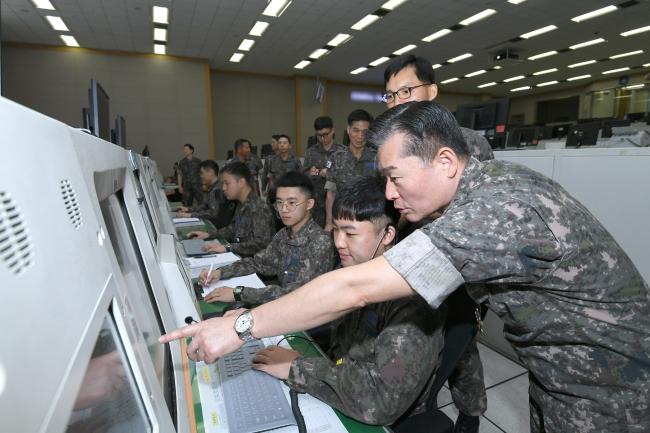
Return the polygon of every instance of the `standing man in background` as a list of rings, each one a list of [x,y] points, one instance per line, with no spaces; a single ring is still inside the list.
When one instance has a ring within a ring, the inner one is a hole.
[[[263,165],[261,159],[256,154],[252,153],[252,146],[250,141],[241,137],[234,142],[234,155],[232,159],[227,162],[229,163],[237,161],[244,163],[250,170],[252,177],[252,186],[255,192],[259,195],[258,173],[262,170]]]
[[[261,176],[262,190],[261,192],[264,193],[267,191],[268,183],[268,170],[270,161],[274,156],[278,154],[278,140],[280,135],[274,133],[271,137],[271,147],[272,153],[264,158],[264,162],[262,170],[260,176]]]
[[[178,162],[179,172],[177,176],[179,191],[182,195],[182,201],[184,206],[193,206],[195,199],[197,204],[201,204],[203,200],[202,185],[199,172],[201,160],[194,156],[194,146],[188,143],[183,146],[184,158]]]

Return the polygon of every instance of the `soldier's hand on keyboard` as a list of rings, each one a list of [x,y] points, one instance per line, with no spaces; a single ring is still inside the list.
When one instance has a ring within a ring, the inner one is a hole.
[[[209,233],[205,231],[192,231],[188,233],[186,237],[189,239],[194,238],[202,239],[206,239],[209,237]]]
[[[219,243],[205,243],[203,246],[203,251],[208,252],[220,253],[224,253],[227,251],[224,245],[223,245]]]
[[[299,358],[299,353],[293,350],[287,349],[277,346],[270,346],[258,352],[253,360],[253,368],[267,373],[279,379],[284,380],[288,378],[291,365],[294,359]]]
[[[235,300],[233,292],[233,288],[223,286],[225,287],[220,287],[216,288],[212,291],[206,296],[204,297],[204,301],[209,302],[226,302],[230,303],[235,302]]]

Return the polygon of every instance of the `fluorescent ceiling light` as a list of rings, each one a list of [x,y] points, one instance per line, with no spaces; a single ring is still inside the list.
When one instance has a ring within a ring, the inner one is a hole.
[[[69,31],[69,29],[68,28],[60,17],[52,16],[46,16],[46,18],[54,30],[59,31]]]
[[[304,68],[311,63],[310,61],[306,60],[302,60],[302,61],[295,65],[294,68],[298,69],[302,69]]]
[[[573,50],[601,43],[607,41],[603,38],[598,38],[596,39],[577,44],[570,46],[569,48]]]
[[[575,22],[579,22],[583,21],[602,15],[612,12],[618,9],[615,5],[611,5],[604,7],[572,18],[571,20]]]
[[[362,30],[379,19],[380,17],[376,15],[369,14],[363,18],[353,25],[352,24],[351,29],[360,31]]]
[[[168,15],[169,11],[167,7],[153,6],[153,22],[156,23],[164,24],[168,24]]]
[[[166,54],[166,46],[162,44],[154,44],[154,52],[155,54],[164,55]]]
[[[434,69],[434,70],[439,68],[443,66],[442,64],[434,64],[433,66],[432,64],[432,69]]]
[[[620,33],[622,34],[620,35],[625,37],[637,34],[644,32],[650,31],[650,26],[645,26],[640,28],[634,29]]]
[[[622,67],[624,68],[619,68],[606,71],[602,72],[602,74],[608,74],[620,72],[629,70],[631,68],[627,67]]]
[[[350,72],[350,74],[355,75],[363,72],[367,70],[367,68],[365,67],[360,67]]]
[[[380,6],[382,9],[391,10],[391,11],[395,9],[402,4],[408,0],[390,0]]]
[[[528,60],[535,60],[546,57],[558,54],[558,52],[556,51],[550,51],[542,53],[529,57],[528,56]]]
[[[517,5],[525,1],[526,0],[508,0],[508,4],[509,3]]]
[[[460,25],[467,26],[478,21],[483,19],[496,13],[496,10],[492,9],[487,9],[470,17],[464,20],[459,23]]]
[[[526,33],[521,35],[520,37],[525,39],[529,39],[531,38],[553,30],[557,29],[557,26],[553,25],[550,25],[545,27]]]
[[[422,41],[428,42],[432,42],[434,40],[442,37],[452,32],[452,30],[448,29],[442,29],[424,38],[422,38]]]
[[[468,53],[466,53],[448,60],[449,63],[453,63],[472,57],[472,54]]]
[[[444,84],[445,84],[453,82],[459,80],[459,78],[455,77],[453,78],[449,78],[451,79],[444,80],[439,83]]]
[[[557,81],[548,81],[550,82],[545,82],[537,84],[536,86],[539,87],[543,87],[551,85],[556,84],[559,82]]]
[[[496,85],[498,83],[494,82],[490,82],[488,83],[482,84],[476,87],[480,88],[484,88]]]
[[[644,67],[650,67],[650,63],[647,63],[642,66]]]
[[[243,39],[238,48],[238,50],[245,51],[249,51],[255,43],[255,41],[251,39]]]
[[[155,41],[166,41],[167,39],[167,30],[162,28],[154,28],[154,35],[153,37]]]
[[[629,56],[640,54],[644,52],[643,50],[638,50],[630,52],[624,53],[623,53],[611,56],[610,55],[610,59],[616,59]]]
[[[314,59],[318,59],[330,51],[328,50],[323,48],[319,48],[311,53],[309,56],[309,58]]]
[[[538,75],[542,75],[550,73],[555,72],[559,69],[556,68],[551,68],[553,69],[548,69],[540,71],[533,73],[533,75],[538,76]]]
[[[568,66],[569,68],[573,68],[587,65],[592,64],[598,62],[595,60],[587,60],[589,61],[585,61],[569,65]]]
[[[370,65],[374,67],[386,62],[387,61],[391,59],[388,57],[381,57],[370,63]]]
[[[418,46],[411,44],[400,48],[400,49],[393,52],[393,54],[397,55],[401,55],[407,52],[412,50]]]
[[[336,36],[327,43],[327,45],[336,47],[346,42],[350,39],[351,39],[351,36],[347,34],[339,34]]]
[[[69,35],[60,35],[61,38],[67,46],[75,47],[79,47],[79,45],[75,38],[73,36]]]
[[[234,53],[229,60],[231,62],[240,62],[244,56],[244,54],[242,53]]]
[[[33,3],[36,8],[50,10],[55,10],[54,6],[53,6],[49,0],[32,0]]]
[[[520,76],[516,76],[508,78],[503,80],[505,82],[509,82],[516,81],[522,79],[526,78],[525,77],[524,75],[518,75]]]
[[[502,69],[503,68],[499,65],[497,65],[493,67],[493,69],[498,70]]]
[[[260,21],[257,21],[252,28],[249,33],[249,35],[254,36],[259,36],[261,37],[269,25],[269,23]]]
[[[522,86],[524,87],[520,87],[512,89],[511,88],[511,92],[515,92],[519,91],[528,90],[532,88],[529,86]]]
[[[281,16],[283,12],[287,9],[291,2],[290,0],[270,0],[267,6],[262,13],[263,15],[277,17]]]
[[[581,75],[568,78],[567,77],[567,81],[573,81],[588,78],[592,77],[591,76],[590,74],[584,74],[586,75]]]
[[[486,70],[479,70],[474,72],[466,74],[465,77],[472,77],[480,75],[487,72]]]
[[[637,84],[635,85],[631,85],[623,87],[623,89],[628,90],[639,89],[644,87],[646,85],[642,84]]]

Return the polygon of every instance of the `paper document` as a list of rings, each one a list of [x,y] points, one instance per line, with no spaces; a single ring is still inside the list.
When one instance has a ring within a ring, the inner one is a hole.
[[[233,287],[240,286],[256,288],[262,288],[266,286],[256,274],[251,274],[244,276],[231,278],[229,279],[223,279],[213,282],[207,287],[203,287],[203,296],[206,296],[216,288],[221,287]]]
[[[185,259],[189,267],[193,269],[196,268],[208,268],[212,264],[215,269],[235,262],[239,260],[238,256],[231,252],[222,253],[216,254],[212,256],[202,257],[189,257]]]
[[[173,224],[181,223],[200,222],[200,219],[198,218],[178,218],[177,217],[173,218]]]

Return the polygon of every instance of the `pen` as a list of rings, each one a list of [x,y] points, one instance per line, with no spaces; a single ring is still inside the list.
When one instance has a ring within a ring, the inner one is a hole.
[[[212,263],[209,268],[205,281],[204,288],[206,288],[210,285],[208,284],[207,284],[209,277],[213,269],[214,264]]]

